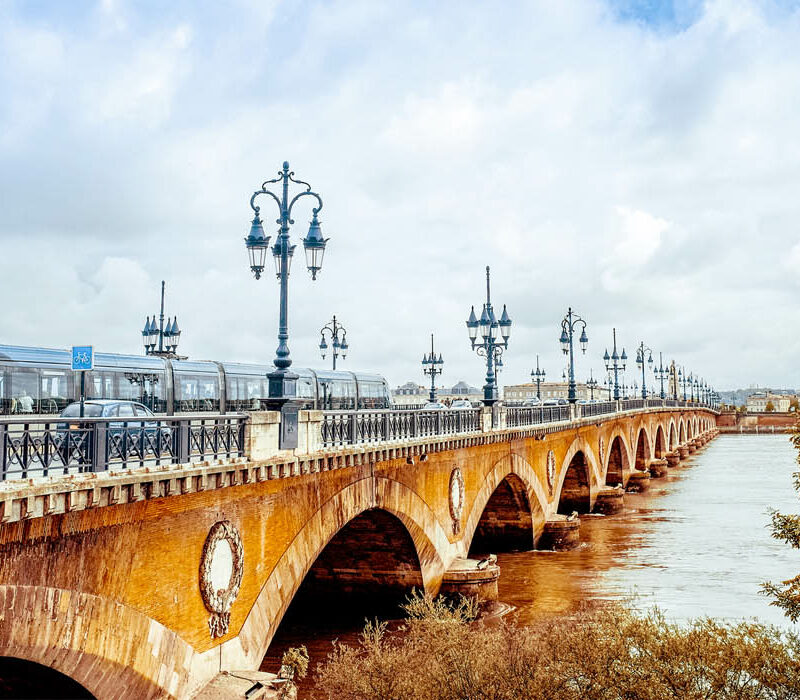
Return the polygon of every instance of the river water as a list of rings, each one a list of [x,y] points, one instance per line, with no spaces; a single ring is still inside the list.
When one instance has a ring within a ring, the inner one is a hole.
[[[792,472],[797,469],[796,454],[786,435],[721,435],[662,479],[653,479],[650,492],[625,495],[625,511],[615,516],[581,516],[581,546],[569,552],[530,551],[497,555],[500,566],[499,599],[513,607],[520,624],[546,614],[572,612],[582,607],[602,605],[604,601],[622,600],[639,609],[657,604],[670,619],[683,620],[704,615],[731,620],[753,618],[799,631],[757,591],[762,580],[784,580],[800,571],[800,553],[770,537],[768,508],[797,513],[798,501],[792,487]],[[278,631],[261,668],[276,671],[281,653],[289,646],[305,643],[312,657],[312,667],[324,659],[334,638],[353,643],[364,621],[362,613],[354,611],[335,620],[286,621]]]

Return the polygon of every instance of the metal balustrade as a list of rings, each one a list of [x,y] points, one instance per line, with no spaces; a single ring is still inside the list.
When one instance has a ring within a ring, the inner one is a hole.
[[[196,416],[162,417],[145,420],[123,420],[112,418],[0,419],[0,479],[4,480],[150,466],[188,463],[214,459],[228,459],[244,455],[244,435],[246,416],[242,414],[204,414]]]
[[[556,406],[540,406],[518,407],[510,407],[506,408],[506,426],[510,428],[517,427],[521,427],[559,421],[569,420],[570,416],[569,406],[558,405]]]
[[[580,405],[581,415],[586,417],[611,413],[616,412],[616,403],[613,401],[604,401],[595,403],[584,404]]]
[[[632,410],[641,409],[645,407],[645,399],[625,399],[620,401],[621,410]]]
[[[416,411],[402,410],[349,411],[324,411],[321,428],[323,445],[327,447],[353,444],[399,440],[438,435],[444,435],[479,431],[481,427],[481,409],[441,409]]]

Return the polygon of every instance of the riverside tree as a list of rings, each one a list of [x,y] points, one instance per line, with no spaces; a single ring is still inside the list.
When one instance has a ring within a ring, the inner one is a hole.
[[[793,622],[797,622],[800,618],[800,574],[779,584],[768,582],[762,584],[762,592],[772,598],[771,604],[782,609]],[[785,542],[795,549],[800,548],[800,515],[780,513],[776,510],[771,510],[771,531],[774,538]],[[800,465],[800,419],[791,430],[791,440],[798,453],[797,461]],[[800,495],[800,471],[793,472],[793,483],[795,491]]]

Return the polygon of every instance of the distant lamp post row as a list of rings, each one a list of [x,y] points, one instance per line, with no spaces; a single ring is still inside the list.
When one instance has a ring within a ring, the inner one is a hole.
[[[539,368],[539,356],[537,353],[536,360],[536,369],[531,371],[531,376],[532,380],[536,382],[536,392],[537,398],[541,399],[540,385],[545,379],[546,374],[544,370]]]
[[[627,356],[624,346],[620,355],[618,352],[616,340],[616,329],[612,328],[613,340],[613,346],[611,355],[606,348],[603,359],[605,363],[606,371],[613,374],[613,400],[620,400],[620,382],[619,373],[625,371]]]
[[[429,354],[425,354],[422,359],[423,373],[431,378],[431,386],[429,394],[429,401],[433,404],[436,400],[436,388],[435,384],[437,376],[441,375],[443,371],[443,361],[441,353],[437,357],[434,348],[434,335],[431,333],[431,349]]]
[[[496,317],[491,303],[490,290],[490,267],[486,266],[486,298],[480,320],[476,317],[473,305],[466,324],[472,349],[479,355],[486,357],[486,383],[483,388],[484,392],[484,404],[490,406],[496,403],[498,399],[498,391],[496,375],[496,366],[499,362],[502,367],[501,355],[508,346],[512,322],[507,313],[505,304],[499,321]]]
[[[590,391],[590,400],[594,401],[594,392],[596,388],[597,390],[598,385],[598,381],[593,378],[593,373],[590,368],[590,378],[586,381],[586,385]]]
[[[586,322],[569,307],[567,314],[561,322],[562,332],[560,338],[561,347],[564,354],[568,355],[569,361],[568,367],[569,373],[568,400],[573,404],[577,401],[575,377],[574,352],[573,340],[576,329],[581,325],[581,334],[579,340],[582,351],[585,355],[588,343],[588,338],[586,334]]]
[[[326,337],[326,331],[330,339],[330,346],[332,357],[332,369],[336,370],[337,357],[341,356],[345,360],[349,347],[346,337],[347,331],[337,320],[335,314],[330,322],[320,329],[321,339],[319,346],[322,359],[325,359],[329,346]]]
[[[645,346],[644,342],[640,340],[640,344],[636,352],[636,363],[641,371],[642,380],[641,391],[641,399],[647,399],[646,378],[646,369],[648,368],[652,369],[653,363],[652,351],[649,347]]]
[[[313,281],[320,271],[328,239],[323,238],[318,215],[323,205],[321,197],[313,191],[308,183],[296,179],[285,161],[276,178],[264,182],[259,190],[255,191],[249,201],[254,214],[249,235],[245,239],[251,270],[257,280],[264,271],[270,238],[264,234],[263,223],[260,217],[260,207],[255,204],[256,198],[262,195],[270,196],[278,206],[279,216],[276,222],[279,226],[276,242],[271,249],[275,264],[276,275],[280,283],[278,345],[274,362],[276,369],[268,374],[268,407],[273,409],[281,407],[296,396],[297,375],[288,370],[292,364],[288,342],[288,281],[292,259],[296,246],[290,243],[289,230],[294,221],[291,217],[293,207],[298,200],[306,196],[313,197],[316,201],[307,235],[303,240],[307,266]],[[304,186],[304,190],[289,198],[289,182]],[[269,190],[267,186],[274,183],[279,184],[280,196]]]
[[[653,369],[655,377],[660,381],[660,399],[665,399],[664,381],[669,379],[670,373],[669,366],[665,367],[663,364],[663,356],[661,352],[659,352],[659,364]]]
[[[177,316],[173,320],[168,318],[166,328],[164,324],[164,311],[165,281],[161,283],[161,300],[159,320],[157,325],[155,313],[151,319],[148,315],[144,328],[141,332],[146,355],[169,357],[175,356],[180,338],[181,332],[177,322]]]

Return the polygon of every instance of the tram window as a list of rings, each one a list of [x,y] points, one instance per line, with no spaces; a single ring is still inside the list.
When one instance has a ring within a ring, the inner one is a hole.
[[[355,384],[353,381],[341,380],[327,380],[320,382],[320,402],[325,409],[334,410],[351,410],[355,408]]]
[[[41,373],[41,385],[40,408],[40,413],[58,413],[70,403],[70,398],[72,394],[70,383],[71,375],[65,371],[53,370],[44,369]]]
[[[219,411],[219,391],[217,378],[204,375],[196,375],[176,373],[175,380],[175,395],[177,406],[181,412]]]
[[[27,369],[23,370],[15,369],[11,376],[10,396],[11,408],[11,412],[17,414],[39,412],[39,389],[40,379],[38,370],[31,370]]]
[[[300,377],[297,381],[297,396],[300,398],[305,398],[314,399],[314,383],[312,378],[308,377]]]
[[[359,387],[360,397],[359,399],[360,407],[368,409],[377,409],[386,407],[386,401],[383,383],[367,381],[359,381]]]
[[[6,367],[0,366],[0,415],[7,415],[10,411],[11,406],[8,394],[9,379],[7,377],[11,371]]]
[[[265,382],[259,377],[229,377],[228,410],[234,411],[261,410],[263,404],[263,400],[266,396]]]

